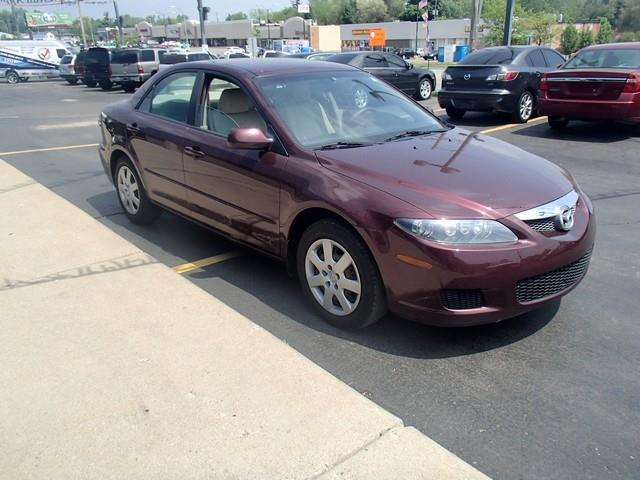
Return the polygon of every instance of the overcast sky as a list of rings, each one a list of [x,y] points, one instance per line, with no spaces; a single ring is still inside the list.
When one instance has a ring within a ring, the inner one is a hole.
[[[144,16],[153,14],[174,16],[181,13],[188,15],[192,18],[197,18],[197,0],[117,0],[121,14],[130,14],[136,16]],[[257,7],[275,9],[280,9],[291,4],[289,0],[203,0],[204,5],[211,8],[210,20],[215,20],[218,12],[220,22],[224,20],[228,13],[243,11],[247,13],[252,9]],[[107,10],[113,15],[113,0],[85,0],[82,9],[83,15],[100,16]],[[51,7],[36,7],[40,10],[49,11],[67,11],[77,16],[77,8],[73,5]],[[5,4],[0,4],[0,9],[5,8]],[[92,3],[103,3],[98,5],[92,5]]]

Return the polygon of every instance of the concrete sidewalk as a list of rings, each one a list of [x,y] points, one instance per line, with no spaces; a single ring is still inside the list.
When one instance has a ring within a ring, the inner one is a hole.
[[[133,246],[94,219],[0,160],[0,406],[0,479],[309,479],[484,479],[488,478],[414,429],[354,391],[261,328]]]

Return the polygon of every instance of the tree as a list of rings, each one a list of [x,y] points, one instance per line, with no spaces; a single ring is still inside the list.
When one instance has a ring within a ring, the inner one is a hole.
[[[235,13],[231,13],[227,15],[225,21],[241,20],[245,20],[248,18],[245,12],[236,12]]]
[[[484,35],[484,41],[489,45],[501,45],[504,32],[504,25],[506,6],[506,0],[484,0],[481,18],[483,19],[485,24]],[[519,2],[514,5],[514,20],[512,26],[512,44],[524,44],[526,37],[523,32],[521,19],[526,15]]]
[[[560,50],[566,55],[570,55],[578,49],[579,41],[579,35],[577,29],[573,23],[569,23],[564,29],[561,35],[560,44],[561,42]]]
[[[399,17],[400,20],[405,21],[415,21],[418,16],[420,11],[417,5],[409,3],[408,2],[405,6],[404,10]]]
[[[556,20],[554,14],[536,13],[527,13],[519,21],[521,24],[523,31],[527,33],[527,36],[531,35],[531,42],[542,45],[550,44],[554,36],[553,28],[556,24]]]
[[[592,31],[588,28],[584,27],[580,32],[579,37],[579,48],[583,48],[593,44],[593,36]]]
[[[617,38],[616,42],[632,42],[636,41],[640,39],[640,32],[635,33],[633,32],[624,32]]]
[[[611,25],[609,21],[605,16],[600,19],[600,29],[596,37],[596,43],[600,44],[609,43],[613,40],[613,30]]]
[[[372,23],[385,21],[387,19],[388,11],[386,3],[382,0],[356,0],[358,21],[364,23]]]

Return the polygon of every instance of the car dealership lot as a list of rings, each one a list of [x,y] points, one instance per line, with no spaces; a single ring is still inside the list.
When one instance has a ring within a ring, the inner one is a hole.
[[[302,297],[297,282],[289,278],[280,265],[167,213],[153,227],[134,227],[122,214],[113,188],[100,166],[94,145],[98,142],[97,115],[103,105],[129,97],[119,89],[107,93],[81,86],[73,87],[58,82],[0,85],[0,157],[44,184],[153,256],[176,269],[199,286],[290,344],[304,355],[494,478],[632,478],[638,470],[640,388],[638,384],[638,288],[640,284],[640,211],[639,128],[627,126],[577,123],[564,133],[551,132],[542,118],[525,125],[504,126],[505,118],[493,115],[470,114],[456,124],[500,138],[551,160],[569,170],[594,201],[598,225],[596,248],[589,274],[577,290],[549,308],[492,326],[455,330],[424,327],[391,316],[367,330],[350,334],[331,328],[314,314]],[[426,104],[444,116],[433,99]]]

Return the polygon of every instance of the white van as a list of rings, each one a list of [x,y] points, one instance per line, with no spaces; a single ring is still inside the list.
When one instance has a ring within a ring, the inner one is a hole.
[[[0,42],[0,78],[5,77],[9,83],[14,84],[34,78],[42,78],[46,79],[59,77],[58,67],[62,58],[70,53],[66,45],[58,41],[43,40],[39,41],[29,40],[9,40]]]

